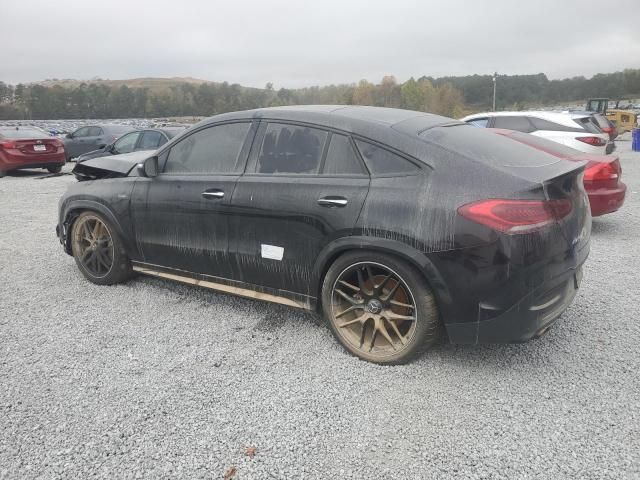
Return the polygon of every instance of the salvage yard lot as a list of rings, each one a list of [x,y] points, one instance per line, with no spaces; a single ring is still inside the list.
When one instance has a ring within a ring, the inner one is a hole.
[[[594,219],[590,257],[586,264],[583,283],[573,304],[545,337],[520,345],[454,346],[443,342],[409,366],[382,367],[356,360],[340,348],[317,315],[145,277],[118,286],[100,287],[87,282],[60,246],[54,234],[58,200],[73,176],[47,177],[39,171],[14,173],[0,182],[0,478],[127,478],[150,477],[220,478],[235,465],[235,478],[439,478],[449,475],[464,478],[636,478],[640,473],[640,391],[638,379],[640,332],[640,153],[631,152],[628,134],[617,146],[628,188],[626,204],[620,212]],[[253,446],[256,456],[245,454]]]

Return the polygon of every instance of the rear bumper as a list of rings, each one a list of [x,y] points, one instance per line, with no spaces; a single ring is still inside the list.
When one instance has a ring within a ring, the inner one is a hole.
[[[8,162],[0,159],[0,170],[4,171],[8,171],[24,169],[37,168],[43,168],[60,165],[61,166],[65,165],[65,160],[64,155],[52,158],[46,159],[40,158],[32,161],[28,160],[17,162]]]
[[[611,189],[603,189],[588,191],[587,192],[590,204],[592,216],[598,216],[614,212],[621,208],[624,202],[627,188],[624,183],[620,182],[617,188]]]
[[[480,303],[479,308],[479,318],[492,317],[488,319],[469,323],[446,325],[448,334],[452,343],[519,343],[527,341],[543,334],[568,307],[574,298],[582,278],[582,266],[569,270],[526,295],[510,308],[495,317],[495,308],[489,303]]]

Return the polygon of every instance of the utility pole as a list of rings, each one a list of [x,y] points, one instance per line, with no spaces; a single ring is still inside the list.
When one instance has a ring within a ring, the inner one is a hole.
[[[493,110],[495,113],[496,109],[496,88],[497,72],[495,72],[493,78]]]

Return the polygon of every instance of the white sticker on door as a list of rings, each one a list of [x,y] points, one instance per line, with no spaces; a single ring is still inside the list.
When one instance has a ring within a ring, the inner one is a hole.
[[[284,251],[285,248],[266,244],[261,244],[261,256],[267,259],[282,260]]]

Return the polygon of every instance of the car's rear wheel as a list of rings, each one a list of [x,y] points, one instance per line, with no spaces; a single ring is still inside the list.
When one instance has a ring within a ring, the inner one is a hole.
[[[62,169],[62,166],[60,165],[56,165],[52,166],[48,166],[47,169],[50,173],[60,173]]]
[[[80,214],[73,223],[71,231],[71,246],[73,255],[80,270],[87,279],[96,284],[107,285],[123,282],[132,276],[131,263],[122,244],[121,240],[111,223],[98,213],[86,211]]]
[[[400,364],[408,362],[434,343],[440,334],[440,318],[434,295],[424,278],[408,263],[385,254],[370,252],[350,252],[338,258],[329,269],[325,277],[322,294],[324,313],[336,338],[349,352],[363,359],[380,364]]]
[[[6,171],[0,170],[0,178],[2,178],[6,176]]]

